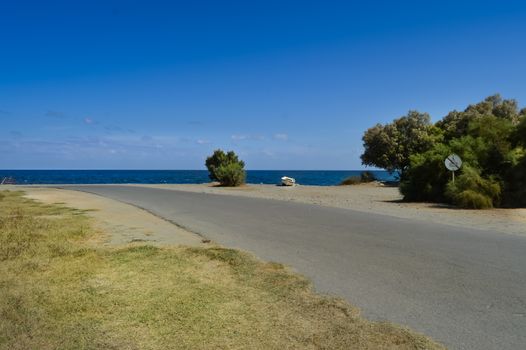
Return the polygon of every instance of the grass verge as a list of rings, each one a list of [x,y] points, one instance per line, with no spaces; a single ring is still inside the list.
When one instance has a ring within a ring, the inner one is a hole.
[[[44,205],[23,197],[21,192],[0,192],[0,349],[438,349],[442,347],[424,336],[391,324],[370,322],[361,318],[357,310],[341,300],[324,297],[313,293],[308,280],[275,263],[264,263],[243,252],[219,247],[205,248],[170,247],[162,248],[139,244],[118,248],[95,247],[86,243],[95,234],[90,225],[90,219],[81,211],[58,206]]]

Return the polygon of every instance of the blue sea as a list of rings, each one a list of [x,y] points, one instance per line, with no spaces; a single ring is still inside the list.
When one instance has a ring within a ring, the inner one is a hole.
[[[132,184],[197,184],[210,182],[207,170],[0,170],[0,181],[5,177],[13,177],[17,184]],[[294,177],[299,185],[316,185],[327,186],[336,185],[349,176],[358,176],[364,171],[348,171],[274,170],[247,170],[247,183],[258,184],[278,184],[282,176]],[[396,178],[385,171],[372,171],[379,181],[392,181]]]

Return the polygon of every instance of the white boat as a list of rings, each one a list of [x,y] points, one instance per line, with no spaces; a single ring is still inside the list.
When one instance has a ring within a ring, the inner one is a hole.
[[[281,178],[281,185],[284,186],[294,186],[296,182],[295,179],[290,177],[285,176]]]

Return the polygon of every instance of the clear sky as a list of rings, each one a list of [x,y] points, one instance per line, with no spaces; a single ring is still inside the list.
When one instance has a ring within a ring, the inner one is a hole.
[[[378,122],[388,122],[412,109],[429,112],[436,121],[452,109],[461,109],[496,92],[519,101],[520,106],[526,106],[526,3],[522,1],[214,1],[48,1],[0,0],[0,169],[203,169],[205,156],[217,148],[234,149],[246,161],[248,169],[360,169],[361,139],[364,130]]]

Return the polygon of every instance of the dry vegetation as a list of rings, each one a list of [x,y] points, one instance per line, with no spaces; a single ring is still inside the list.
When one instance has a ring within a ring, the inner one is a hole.
[[[135,245],[118,248],[93,247],[87,243],[94,235],[89,218],[81,211],[58,206],[47,206],[24,198],[20,192],[0,192],[0,349],[355,349],[433,349],[442,347],[423,336],[390,324],[369,322],[359,317],[357,310],[342,301],[316,295],[311,291],[309,282],[278,264],[260,262],[245,253],[220,247],[202,248],[168,247],[162,248],[145,245]]]

